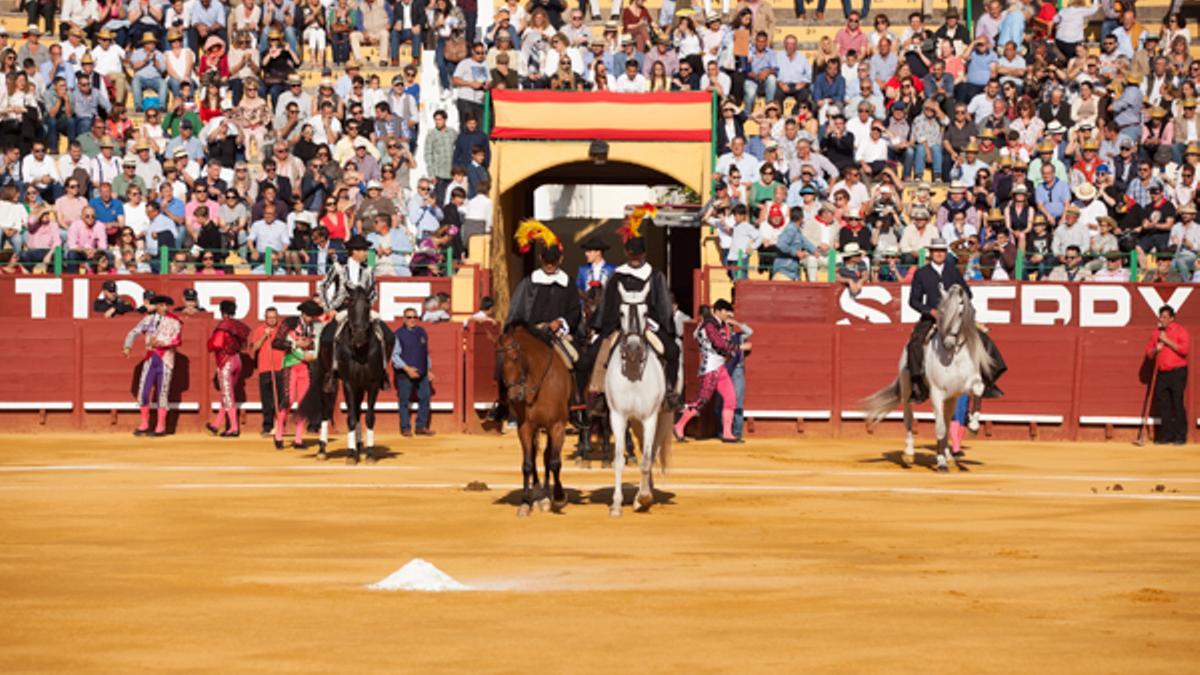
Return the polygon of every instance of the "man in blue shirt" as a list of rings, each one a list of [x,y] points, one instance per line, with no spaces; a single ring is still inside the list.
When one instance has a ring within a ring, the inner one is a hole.
[[[995,77],[998,57],[990,47],[990,40],[984,35],[980,35],[975,40],[973,50],[968,58],[966,65],[966,80],[957,85],[955,93],[956,100],[967,103],[984,89],[988,82]]]
[[[124,210],[122,202],[115,198],[110,183],[106,182],[99,185],[98,196],[89,200],[89,206],[95,210],[97,222],[102,223],[109,232],[124,225]]]
[[[827,60],[824,70],[814,79],[812,97],[815,101],[817,110],[830,102],[839,104],[844,100],[846,84],[840,68],[840,59],[834,57]]]
[[[1044,214],[1049,222],[1056,223],[1062,216],[1070,197],[1070,190],[1067,182],[1059,179],[1056,174],[1053,165],[1045,164],[1041,167],[1042,183],[1035,188],[1035,200],[1037,209]]]
[[[142,47],[133,53],[130,57],[130,66],[135,72],[132,83],[135,111],[143,112],[143,90],[148,87],[156,92],[159,106],[165,105],[167,93],[167,81],[164,76],[165,70],[165,61],[163,56],[157,49],[157,39],[152,32],[146,31],[142,38]]]
[[[376,276],[397,276],[406,277],[411,276],[410,261],[414,248],[404,228],[392,228],[391,217],[385,214],[375,216],[373,231],[366,236],[376,253]]]
[[[395,331],[395,343],[391,357],[395,379],[402,436],[409,437],[414,434],[411,424],[411,396],[416,392],[418,409],[415,434],[422,436],[431,436],[435,433],[429,429],[430,416],[431,385],[434,380],[428,346],[428,334],[419,324],[416,308],[409,307],[404,310],[402,326]]]
[[[748,56],[746,70],[746,79],[744,88],[746,107],[752,108],[761,87],[766,102],[774,100],[778,69],[775,52],[770,49],[768,34],[761,31],[756,34],[754,47]]]
[[[790,96],[798,103],[802,100],[807,100],[811,99],[810,85],[812,81],[812,67],[804,53],[799,51],[797,38],[792,34],[785,38],[783,51],[777,54],[778,73],[776,79],[777,100],[782,106]]]
[[[226,10],[223,2],[215,2],[211,0],[200,0],[191,6],[190,21],[190,27],[188,31],[190,46],[193,50],[198,52],[209,36],[217,36],[226,42]]]
[[[175,222],[163,213],[158,201],[147,201],[146,206],[146,211],[149,222],[145,236],[146,251],[151,256],[156,258],[159,254],[159,248],[164,246],[168,249],[177,248],[182,242],[179,236],[179,229]]]
[[[256,221],[251,227],[247,242],[249,249],[249,258],[251,262],[260,264],[255,269],[255,273],[263,273],[265,269],[265,254],[270,249],[273,260],[278,261],[290,243],[290,236],[287,224],[283,221],[277,219],[277,206],[272,202],[264,203],[262,220]],[[274,269],[281,273],[283,269],[283,265],[275,265]]]

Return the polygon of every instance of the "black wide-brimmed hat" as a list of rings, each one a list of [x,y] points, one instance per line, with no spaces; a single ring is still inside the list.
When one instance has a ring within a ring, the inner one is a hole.
[[[599,251],[607,251],[609,247],[607,243],[606,243],[598,237],[594,236],[590,236],[581,243],[581,248],[586,251],[594,250]]]
[[[624,248],[627,254],[632,255],[643,255],[646,251],[646,246],[645,239],[639,236],[637,237],[633,237],[627,240],[624,245]]]
[[[321,305],[312,299],[309,299],[299,304],[298,309],[304,315],[312,317],[321,315],[325,312]]]
[[[165,304],[174,306],[175,302],[170,296],[162,295],[155,295],[151,300],[151,304],[156,305]]]
[[[371,244],[360,234],[355,234],[346,241],[344,245],[347,250],[366,250],[371,248]]]

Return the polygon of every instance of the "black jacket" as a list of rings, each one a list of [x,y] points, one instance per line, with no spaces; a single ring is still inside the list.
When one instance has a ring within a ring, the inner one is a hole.
[[[957,266],[957,262],[953,256],[948,255],[943,266],[942,275],[938,274],[931,263],[919,268],[913,277],[909,302],[910,307],[925,317],[929,317],[932,311],[937,309],[941,299],[942,288],[947,289],[955,285],[960,285],[970,294],[970,289]]]
[[[630,292],[639,292],[648,284],[652,285],[646,299],[647,307],[646,318],[655,322],[658,327],[656,334],[665,342],[674,338],[674,331],[670,295],[665,276],[661,271],[652,269],[647,266],[635,270],[622,264],[614,273],[605,287],[604,298],[600,309],[593,317],[593,327],[598,329],[599,335],[603,338],[621,329],[621,300],[620,289]],[[640,270],[649,270],[648,275]]]
[[[521,324],[532,327],[561,318],[567,323],[567,331],[575,334],[582,319],[577,290],[568,275],[560,270],[555,276],[547,277],[540,269],[521,281],[513,295],[506,326]]]

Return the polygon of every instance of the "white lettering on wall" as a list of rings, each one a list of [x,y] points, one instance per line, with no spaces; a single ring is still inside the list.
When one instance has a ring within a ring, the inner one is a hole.
[[[431,294],[432,286],[429,282],[380,282],[378,292],[379,316],[384,321],[392,321],[401,316],[406,308],[415,308],[419,314],[422,310],[422,301]]]
[[[258,283],[257,319],[263,319],[267,308],[274,306],[279,312],[281,316],[291,316],[299,314],[298,304],[304,300],[311,297],[311,284],[304,281],[265,281]],[[281,300],[284,298],[294,299],[287,301]]]
[[[123,279],[116,282],[118,296],[125,296],[130,299],[135,308],[141,306],[144,302],[145,288],[139,283],[132,281]],[[182,298],[176,298],[176,300],[181,302]]]
[[[1035,325],[1052,326],[1058,323],[1066,326],[1070,323],[1072,315],[1072,300],[1070,290],[1065,286],[1049,285],[1045,286],[1023,285],[1021,296],[1021,325]],[[1040,302],[1054,302],[1056,307],[1050,311],[1040,311],[1036,305]]]
[[[30,314],[33,319],[44,319],[47,315],[47,296],[51,294],[58,295],[62,293],[62,280],[58,278],[17,278],[15,282],[15,293],[20,294],[26,294],[30,296]]]
[[[73,280],[72,284],[73,290],[72,317],[75,319],[87,319],[91,307],[91,300],[89,284],[89,279],[85,277],[81,277]]]
[[[244,283],[235,281],[196,281],[193,286],[197,293],[198,307],[209,309],[215,318],[220,318],[219,302],[226,299],[233,300],[237,305],[237,312],[234,318],[243,319],[250,313],[251,297],[250,289]]]
[[[1192,292],[1192,288],[1183,286],[1176,287],[1173,291],[1169,299],[1163,300],[1157,288],[1146,286],[1139,286],[1138,289],[1140,295],[1150,309],[1152,313],[1156,316],[1162,305],[1169,305],[1178,313]]]
[[[994,299],[999,300],[1014,300],[1017,295],[1017,287],[1012,285],[992,286],[979,285],[972,288],[973,304],[976,314],[976,319],[979,323],[990,324],[1012,324],[1012,315],[1010,311],[990,308],[990,301]]]
[[[920,314],[910,306],[911,286],[907,284],[901,287],[900,308],[900,323],[915,323],[920,319]]]
[[[856,298],[848,289],[843,289],[839,297],[839,306],[849,316],[872,323],[882,324],[891,322],[890,318],[885,312],[870,306],[861,304],[862,300],[872,301],[885,306],[891,303],[893,298],[889,290],[881,286],[865,286]],[[837,324],[845,325],[850,323],[850,319],[840,319]]]
[[[1121,327],[1129,324],[1131,316],[1131,298],[1127,289],[1121,286],[1101,284],[1081,284],[1079,288],[1080,305],[1079,310],[1079,322],[1081,327]],[[1115,304],[1115,309],[1110,311],[1101,309],[1108,304]]]

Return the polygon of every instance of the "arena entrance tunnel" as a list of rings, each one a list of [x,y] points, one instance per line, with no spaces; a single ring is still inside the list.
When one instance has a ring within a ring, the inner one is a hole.
[[[522,181],[501,196],[501,207],[506,214],[513,214],[512,226],[537,213],[535,194],[542,186],[562,186],[568,190],[573,186],[622,186],[679,188],[679,181],[661,171],[629,162],[609,162],[599,166],[589,162],[572,162],[545,169]],[[641,231],[647,242],[648,261],[666,274],[672,291],[685,307],[690,306],[694,289],[693,270],[699,268],[701,232],[693,218],[680,218],[677,210],[664,210],[652,226],[643,227]],[[607,244],[606,260],[618,266],[626,260],[619,231],[624,222],[623,217],[581,216],[572,215],[555,216],[539,218],[557,234],[564,244],[563,268],[573,280],[576,272],[586,262],[581,243],[594,236]],[[538,264],[533,253],[521,254],[510,234],[504,241],[492,240],[496,250],[493,260],[495,286],[499,288],[505,278],[510,292],[519,280],[533,271]],[[632,206],[622,199],[620,204],[603,204],[608,216]],[[608,195],[621,194],[620,189]]]
[[[512,239],[518,223],[534,216],[534,190],[543,185],[603,185],[682,186],[704,197],[710,190],[713,165],[713,97],[707,92],[684,92],[635,95],[601,92],[497,91],[488,98],[492,142],[491,195],[494,210],[492,236],[485,240],[486,252],[472,246],[471,257],[479,256],[491,270],[493,290],[500,308],[506,309],[511,291],[534,264],[518,252]],[[694,271],[699,268],[703,250],[699,228],[655,227],[646,231],[652,262],[667,271],[681,305],[691,306]],[[592,233],[602,237],[610,246],[607,258],[616,265],[625,260],[616,231],[621,219],[614,218],[599,222],[548,223],[564,241],[567,255],[564,268],[572,277],[583,259],[577,244]]]

